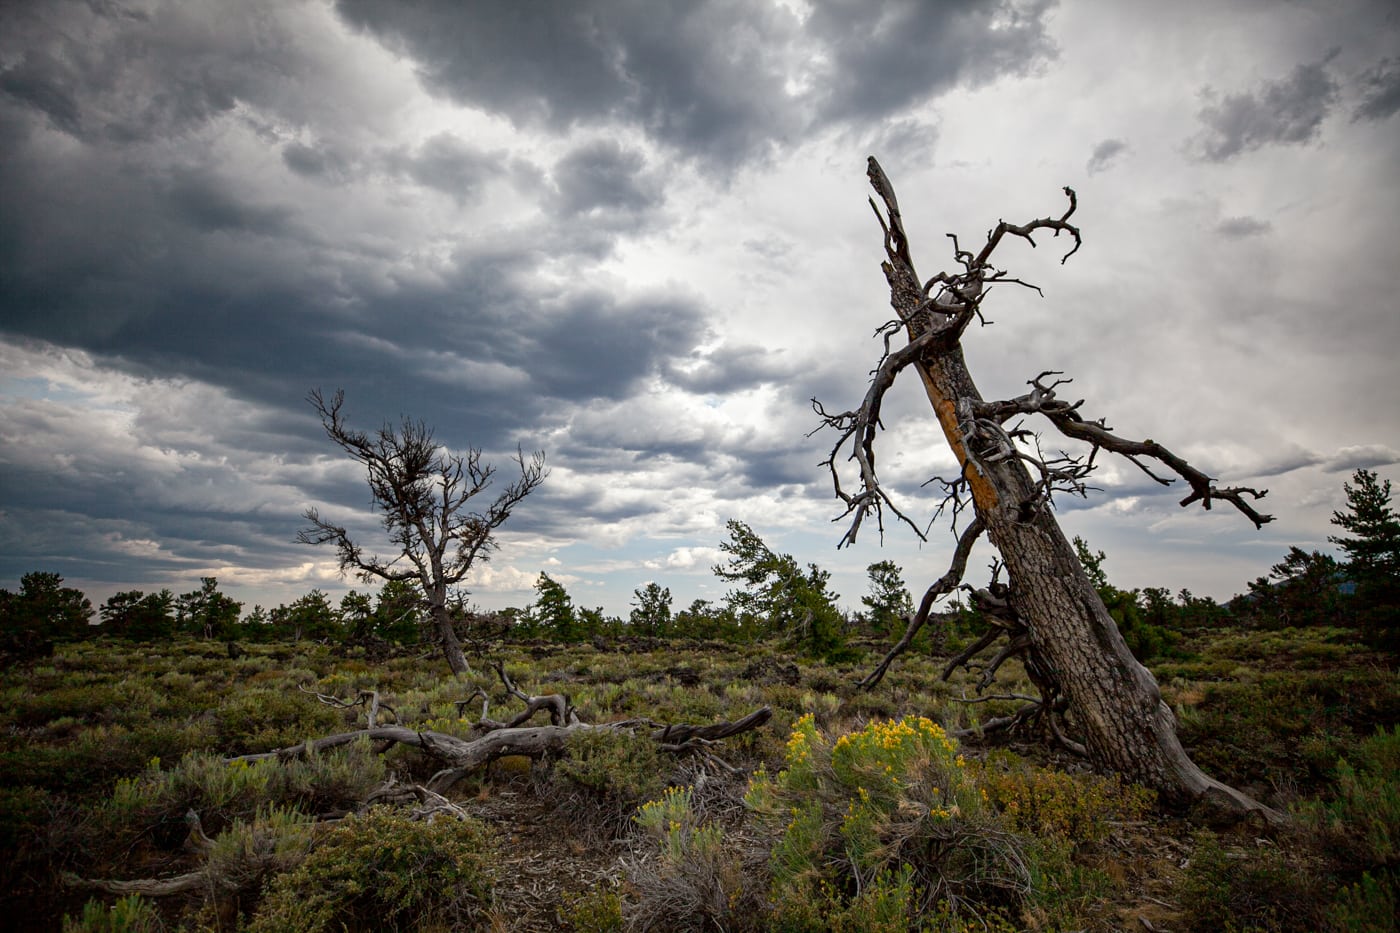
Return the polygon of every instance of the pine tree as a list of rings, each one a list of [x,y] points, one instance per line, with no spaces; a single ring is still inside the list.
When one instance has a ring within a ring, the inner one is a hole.
[[[1400,518],[1391,506],[1391,484],[1389,480],[1381,481],[1373,471],[1358,468],[1353,477],[1353,483],[1343,483],[1348,502],[1347,511],[1334,511],[1331,523],[1345,529],[1352,536],[1330,536],[1328,540],[1339,547],[1346,556],[1345,565],[1359,583],[1386,576],[1393,577],[1400,573]]]
[[[1333,513],[1332,523],[1351,534],[1328,537],[1345,554],[1345,569],[1356,587],[1357,618],[1368,642],[1375,646],[1391,650],[1400,650],[1400,567],[1400,518],[1391,506],[1391,484],[1389,480],[1381,481],[1374,472],[1359,468],[1353,476],[1353,483],[1344,483],[1348,509]]]
[[[895,630],[905,615],[912,616],[914,611],[912,599],[903,580],[900,567],[891,560],[883,560],[867,566],[871,592],[861,599],[866,608],[871,626],[878,632],[888,633]]]
[[[575,641],[578,637],[578,618],[571,598],[564,586],[542,571],[535,586],[539,598],[531,608],[531,613],[538,628],[560,642]]]

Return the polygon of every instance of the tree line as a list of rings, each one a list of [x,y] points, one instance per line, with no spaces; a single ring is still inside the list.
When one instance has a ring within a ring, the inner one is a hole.
[[[837,657],[852,636],[888,637],[905,626],[914,609],[900,566],[886,559],[867,566],[868,590],[856,612],[842,610],[829,586],[830,572],[774,550],[748,524],[731,519],[714,574],[735,586],[721,601],[698,599],[677,610],[670,589],[654,581],[635,589],[626,617],[577,604],[563,583],[541,571],[530,604],[490,612],[474,609],[461,596],[447,606],[455,633],[464,641],[503,636],[570,642],[629,636],[745,642],[778,639],[811,656]],[[1400,597],[1400,521],[1393,506],[1391,484],[1363,468],[1343,485],[1348,504],[1331,519],[1341,532],[1329,538],[1339,555],[1293,547],[1267,574],[1249,582],[1247,591],[1224,604],[1184,589],[1174,595],[1164,588],[1119,589],[1108,580],[1105,554],[1077,537],[1073,541],[1081,564],[1134,653],[1141,661],[1170,654],[1183,632],[1229,624],[1260,628],[1336,625],[1356,627],[1376,647],[1396,650]],[[0,639],[7,654],[37,654],[55,642],[106,635],[137,641],[159,641],[181,635],[217,641],[321,641],[410,645],[433,642],[435,634],[427,597],[413,580],[388,579],[376,594],[352,589],[336,602],[319,587],[292,602],[267,609],[258,604],[249,609],[220,590],[216,577],[202,577],[200,587],[186,593],[121,591],[96,608],[55,571],[25,573],[16,592],[0,589]],[[984,625],[975,606],[958,604],[940,619],[947,635],[973,635]]]

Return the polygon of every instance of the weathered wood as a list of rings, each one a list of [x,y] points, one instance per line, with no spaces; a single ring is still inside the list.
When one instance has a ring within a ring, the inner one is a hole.
[[[900,369],[914,368],[960,468],[960,478],[947,486],[954,497],[966,491],[989,541],[999,551],[1007,573],[1012,653],[1024,648],[1029,673],[1044,697],[1038,712],[1069,748],[1081,746],[1095,764],[1157,790],[1164,802],[1180,805],[1203,802],[1230,813],[1258,812],[1273,820],[1279,816],[1242,793],[1206,776],[1187,756],[1176,735],[1175,720],[1152,675],[1132,655],[1048,507],[1055,489],[1074,488],[1093,463],[1052,464],[1020,450],[1002,425],[1008,413],[1043,414],[1067,434],[1134,459],[1153,458],[1186,479],[1194,491],[1183,503],[1228,500],[1258,524],[1268,521],[1245,504],[1244,496],[1261,497],[1262,493],[1247,489],[1217,490],[1210,479],[1157,443],[1125,441],[1074,413],[1078,405],[1050,404],[1054,390],[1033,379],[1033,394],[1001,404],[985,402],[966,365],[960,340],[993,282],[1024,284],[989,265],[995,248],[1007,233],[1035,244],[1033,236],[1042,229],[1071,236],[1075,245],[1064,258],[1080,249],[1080,231],[1068,221],[1077,204],[1072,189],[1064,189],[1072,204],[1063,216],[1017,225],[1000,222],[977,255],[961,249],[954,238],[954,256],[963,271],[943,272],[924,283],[917,275],[892,184],[872,157],[867,174],[884,207],[871,200],[884,233],[886,261],[882,263],[895,312],[907,335],[908,347],[887,351],[860,411],[824,418],[841,433],[830,463],[847,443],[860,467],[862,490],[853,496],[837,486],[837,494],[856,514],[849,540],[867,507],[878,509],[885,500],[874,474],[874,437],[881,397]],[[1059,707],[1067,708],[1080,739],[1070,739],[1055,718]],[[992,662],[991,671],[1010,654],[1004,652]],[[1030,476],[1027,461],[1037,468],[1039,480]]]
[[[645,729],[647,735],[664,749],[675,753],[701,751],[714,742],[765,725],[773,713],[765,706],[736,721],[724,721],[703,725],[676,724],[662,725],[639,719],[597,724],[582,723],[563,695],[531,696],[516,686],[499,663],[495,668],[509,691],[526,704],[526,712],[505,724],[484,718],[472,727],[479,735],[469,739],[430,730],[417,730],[402,726],[372,726],[334,734],[274,750],[225,758],[226,762],[296,759],[366,739],[389,747],[396,743],[418,748],[445,765],[427,783],[427,790],[441,795],[467,775],[504,756],[523,756],[537,759],[562,753],[575,733],[594,730],[635,733]],[[543,709],[550,712],[550,726],[526,726],[521,724]]]

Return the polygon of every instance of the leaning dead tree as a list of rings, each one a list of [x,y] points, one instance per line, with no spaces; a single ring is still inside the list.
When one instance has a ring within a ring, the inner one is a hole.
[[[535,452],[528,463],[520,450],[515,459],[521,474],[482,511],[475,511],[475,499],[491,485],[496,470],[481,460],[481,450],[472,447],[463,455],[450,453],[434,440],[432,429],[421,421],[405,419],[397,429],[388,424],[372,434],[347,427],[342,414],[343,392],[337,391],[329,402],[315,389],[308,398],[320,417],[326,435],[366,470],[375,510],[381,513],[383,525],[398,553],[392,560],[366,554],[342,526],[323,519],[315,507],[303,513],[310,525],[298,533],[298,542],[316,545],[334,543],[342,572],[352,572],[365,580],[412,581],[420,587],[436,638],[453,673],[471,672],[454,626],[450,600],[454,590],[476,563],[487,561],[495,546],[494,533],[510,516],[514,508],[547,478],[543,452]]]
[[[1203,803],[1232,815],[1258,810],[1271,819],[1275,814],[1240,792],[1204,774],[1185,753],[1176,734],[1176,722],[1152,675],[1133,657],[1052,513],[1056,493],[1083,494],[1100,450],[1123,456],[1160,484],[1181,480],[1190,488],[1180,505],[1227,503],[1260,527],[1269,520],[1250,504],[1265,493],[1244,487],[1221,488],[1209,477],[1154,440],[1132,440],[1081,414],[1082,402],[1061,400],[1056,391],[1067,382],[1048,371],[1029,381],[1030,391],[1015,398],[990,402],[981,396],[965,363],[961,340],[970,323],[982,320],[982,303],[994,284],[1031,287],[991,263],[1007,237],[1035,244],[1035,235],[1065,236],[1072,243],[1061,262],[1081,248],[1081,232],[1070,220],[1076,208],[1076,193],[1065,187],[1070,206],[1060,217],[1036,219],[1021,225],[999,222],[976,251],[966,250],[952,237],[954,267],[924,280],[917,274],[894,189],[875,158],[869,159],[868,176],[879,200],[870,199],[884,234],[886,260],[882,263],[897,318],[880,328],[885,350],[861,405],[854,410],[834,414],[812,400],[823,426],[838,432],[827,466],[851,524],[840,544],[852,544],[866,519],[873,517],[883,533],[886,512],[923,534],[882,488],[876,469],[876,444],[884,396],[899,374],[912,368],[920,377],[943,433],[961,468],[957,477],[940,482],[955,526],[969,504],[974,515],[960,533],[949,570],[927,590],[900,643],[862,684],[871,688],[927,619],[936,601],[962,586],[969,553],[984,534],[1001,556],[991,584],[973,591],[973,601],[992,625],[988,635],[953,662],[965,663],[1000,640],[1004,644],[983,670],[983,689],[1007,659],[1018,657],[1041,695],[1000,725],[1033,725],[1100,766],[1157,790],[1165,803]],[[1037,435],[1013,419],[1040,415],[1056,431],[1089,447],[1083,455],[1046,454]],[[842,481],[842,462],[853,462],[859,478],[851,489]]]

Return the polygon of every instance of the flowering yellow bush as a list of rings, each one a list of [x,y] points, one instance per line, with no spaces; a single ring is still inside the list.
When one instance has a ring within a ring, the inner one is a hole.
[[[898,928],[906,917],[935,908],[941,900],[965,901],[974,888],[995,901],[1028,887],[1018,838],[1007,832],[956,744],[939,725],[924,717],[874,721],[858,731],[831,739],[818,730],[810,714],[795,723],[785,751],[785,768],[772,777],[760,769],[751,780],[745,802],[774,836],[770,851],[770,898],[776,926],[793,929]]]

